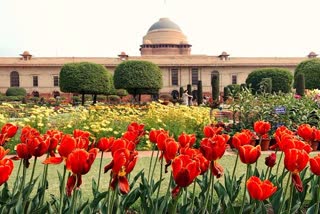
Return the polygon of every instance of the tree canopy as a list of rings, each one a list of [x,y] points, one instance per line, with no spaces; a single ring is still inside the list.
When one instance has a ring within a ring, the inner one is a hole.
[[[260,68],[262,69],[257,69],[251,72],[248,76],[246,80],[246,84],[251,87],[252,91],[255,93],[259,91],[260,89],[260,85],[261,81],[265,78],[271,78],[272,82],[272,88],[271,92],[280,92],[287,93],[291,91],[292,86],[293,76],[290,71],[290,70],[282,68]]]
[[[162,81],[162,74],[160,68],[155,64],[150,62],[144,61],[139,61],[134,60],[130,61],[125,61],[118,65],[115,70],[114,75],[114,85],[117,90],[121,88],[127,90],[129,94],[135,95],[142,94],[157,94],[162,87],[163,82]]]
[[[111,73],[108,72],[104,66],[98,64],[86,62],[82,62],[80,63],[71,63],[65,64],[62,68],[60,72],[60,91],[65,92],[78,93],[83,95],[86,94],[91,94],[95,95],[100,94],[110,94],[113,88],[112,77]]]
[[[298,75],[300,74],[304,74],[305,84],[305,88],[308,89],[315,89],[320,88],[320,59],[312,59],[310,60],[306,60],[302,62],[296,67],[294,75],[294,85],[295,89],[297,87]]]

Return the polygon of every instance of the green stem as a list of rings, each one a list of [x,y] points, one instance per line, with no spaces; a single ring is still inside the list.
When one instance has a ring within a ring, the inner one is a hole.
[[[203,208],[202,214],[205,214],[206,212],[208,202],[209,198],[210,191],[212,180],[213,175],[211,171],[212,170],[206,172],[210,173],[209,183],[206,194],[204,207]],[[211,161],[210,164],[213,164],[213,161]],[[209,168],[211,169],[211,167]]]
[[[240,212],[238,213],[242,214],[244,209],[246,194],[246,183],[248,179],[250,171],[250,164],[247,164],[246,178],[245,181],[244,188],[244,192],[243,196],[242,203],[240,210]]]
[[[157,213],[158,208],[157,204],[158,204],[157,202],[159,198],[159,195],[161,187],[163,172],[162,173],[163,169],[163,159],[162,157],[160,164],[160,179],[159,177],[160,183],[158,187],[156,198],[156,212],[154,213]]]
[[[44,199],[45,195],[45,191],[47,188],[47,180],[48,168],[48,164],[44,164],[44,170],[43,168],[44,174],[43,172],[42,182],[43,194],[41,195],[40,202],[40,206],[42,206]],[[47,153],[47,157],[46,158],[50,157],[49,156],[49,153]]]
[[[75,213],[76,202],[77,198],[77,194],[78,190],[77,191],[78,176],[76,176],[76,180],[75,185],[73,189],[73,194],[71,206],[71,214]]]
[[[268,173],[269,173],[271,168],[269,167],[267,167],[267,169],[265,173],[264,180],[267,179],[268,175]]]
[[[184,192],[184,198],[183,205],[186,205],[187,204],[188,192],[187,187],[185,187],[183,188]]]
[[[30,177],[30,183],[29,181],[30,185],[32,181],[34,176],[35,168],[37,160],[37,157],[35,157],[33,166],[32,173]]]
[[[278,178],[278,174],[280,163],[282,159],[283,155],[284,152],[282,151],[277,165],[276,174],[275,173],[276,177],[276,181],[279,186]]]
[[[104,152],[102,150],[101,152],[101,156],[99,168],[98,181],[97,187],[97,191],[99,191],[100,180],[101,174],[102,165],[103,157]]]
[[[216,177],[212,176],[211,187],[211,202],[210,207],[211,205],[211,210],[210,208],[211,212],[209,213],[213,213],[213,208],[214,200],[213,202],[214,198],[214,178]]]
[[[59,214],[62,214],[63,212],[64,196],[65,181],[66,171],[66,167],[64,164],[64,168],[62,180],[60,184],[60,201]]]
[[[236,159],[232,174],[232,185],[233,183],[233,182],[235,174],[236,169],[238,162],[239,157],[239,153],[237,153]]]
[[[154,154],[154,150],[155,144],[153,144],[152,152],[150,161],[149,166],[148,177],[147,182],[149,183],[150,180],[151,168],[152,163]]]
[[[23,160],[21,158],[19,165],[16,177],[17,178],[14,183],[13,191],[13,195],[15,195],[17,186],[18,184],[19,176],[22,163]]]
[[[24,189],[26,177],[26,173],[27,167],[26,169],[25,163],[23,167],[23,172],[21,184],[20,189],[19,196],[19,200],[23,199],[22,198],[22,193]],[[22,160],[25,161],[27,160]]]
[[[294,189],[294,185],[291,178],[291,186],[290,191],[289,204],[288,213],[292,212],[291,211],[293,196]]]
[[[193,188],[192,198],[191,205],[190,213],[193,213],[193,210],[195,197],[196,181],[196,178],[193,183],[194,183]]]
[[[315,211],[314,213],[318,213],[319,209],[320,197],[320,176],[318,176],[318,189],[317,202],[316,206]]]
[[[253,201],[254,205],[251,209],[250,212],[250,214],[253,214],[256,207],[256,200]]]
[[[291,178],[290,174],[289,174],[287,183],[284,194],[283,195],[282,202],[281,200],[281,205],[279,211],[280,214],[282,213],[283,207],[285,203],[285,200],[288,187],[290,182],[290,178]]]
[[[114,213],[112,212],[113,210],[114,199],[115,197],[116,189],[112,191],[112,195],[111,200],[108,207],[108,213]]]
[[[153,177],[155,170],[157,162],[159,155],[159,151],[158,149],[156,156],[154,164],[152,171],[151,178],[150,179]],[[161,165],[162,165],[162,164],[161,163]],[[161,169],[161,171],[162,171],[162,170]],[[151,181],[150,182],[151,184]]]

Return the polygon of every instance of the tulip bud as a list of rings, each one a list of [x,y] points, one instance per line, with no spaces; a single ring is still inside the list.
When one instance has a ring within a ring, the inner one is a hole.
[[[277,154],[273,153],[271,154],[267,157],[265,159],[265,163],[268,167],[272,168],[276,163],[276,155]]]

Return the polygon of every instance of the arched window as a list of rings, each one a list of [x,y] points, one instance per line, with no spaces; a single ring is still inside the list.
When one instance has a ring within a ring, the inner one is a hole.
[[[10,87],[18,87],[20,86],[19,81],[20,83],[19,78],[19,73],[16,71],[12,71],[10,74]]]
[[[212,78],[212,77],[216,75],[217,76],[219,76],[219,72],[216,70],[215,70],[211,72],[211,80]]]

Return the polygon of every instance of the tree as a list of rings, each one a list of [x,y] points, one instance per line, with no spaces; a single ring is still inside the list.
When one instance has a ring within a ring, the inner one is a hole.
[[[299,96],[304,96],[305,92],[305,82],[304,73],[299,73],[298,75],[297,73],[296,82],[297,80],[296,85],[296,94],[301,95]]]
[[[162,87],[162,74],[160,68],[155,64],[150,62],[144,61],[137,61],[133,60],[131,61],[125,61],[118,65],[115,70],[114,75],[114,85],[116,89],[122,88],[127,90],[129,94],[131,94],[135,97],[139,94],[139,102],[141,94],[157,94]]]
[[[293,76],[290,71],[290,70],[282,68],[260,68],[262,69],[257,69],[251,72],[248,76],[246,80],[246,84],[251,88],[254,93],[258,92],[260,88],[260,82],[261,82],[263,78],[271,78],[272,80],[272,91],[270,92],[280,92],[287,93],[291,91],[292,86]]]
[[[219,93],[220,95],[219,84],[220,80],[219,79],[219,74],[214,74],[214,76],[213,74],[211,78],[212,94],[212,99],[218,102],[219,102]]]
[[[202,88],[203,90],[202,85],[202,81],[200,80],[198,81],[197,90],[198,95],[197,93],[197,99],[198,105],[201,105],[203,102],[203,92]]]
[[[305,84],[305,88],[308,89],[315,89],[320,88],[320,59],[310,59],[312,60],[307,60],[300,63],[296,68],[294,74],[294,86],[296,89],[297,85],[298,79],[298,74],[302,73],[304,74]]]
[[[94,96],[93,103],[95,103],[97,93],[98,94],[110,94],[112,87],[112,75],[106,69],[106,68],[101,65],[93,63],[85,62],[79,63],[71,63],[65,64],[62,68],[60,72],[60,90],[63,92],[78,93],[82,95],[82,105],[84,105],[84,94],[91,94]]]

